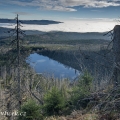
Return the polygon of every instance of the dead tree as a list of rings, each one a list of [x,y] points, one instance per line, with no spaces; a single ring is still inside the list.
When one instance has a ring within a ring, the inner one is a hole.
[[[18,14],[16,20],[17,18],[17,27],[16,31],[17,35],[17,70],[18,68],[17,72],[18,86],[18,92],[19,96],[18,94],[19,104],[19,108],[21,105],[21,84],[20,71],[20,46],[19,33],[19,27]]]
[[[11,58],[12,63],[10,64],[13,65],[11,64],[15,65],[17,69],[16,80],[17,81],[13,81],[18,83],[16,83],[16,87],[15,89],[17,92],[18,110],[19,109],[21,108],[22,95],[21,88],[21,66],[23,65],[22,61],[23,63],[25,55],[25,50],[24,50],[25,48],[21,45],[23,44],[23,40],[22,37],[24,37],[25,33],[24,35],[24,31],[23,31],[19,28],[23,26],[19,23],[21,23],[18,18],[18,14],[15,20],[16,22],[16,24],[15,29],[13,29],[8,33],[12,32],[13,33],[12,36],[14,38],[10,43],[11,47],[12,47],[11,51],[13,51],[10,53],[16,57]],[[23,53],[24,55],[21,54]]]
[[[113,81],[115,86],[120,85],[120,25],[116,25],[114,28],[114,33],[113,46],[114,60],[114,66],[113,77]]]

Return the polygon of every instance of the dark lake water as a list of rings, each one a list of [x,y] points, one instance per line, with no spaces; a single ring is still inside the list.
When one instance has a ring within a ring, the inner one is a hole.
[[[27,64],[28,62],[32,68],[35,68],[33,69],[37,72],[36,73],[49,75],[52,76],[52,75],[57,78],[67,78],[71,79],[71,80],[76,78],[80,73],[79,71],[72,68],[68,66],[66,66],[60,63],[45,56],[37,54],[38,53],[33,53],[35,54],[30,54],[30,56],[28,58],[31,60],[27,60]]]

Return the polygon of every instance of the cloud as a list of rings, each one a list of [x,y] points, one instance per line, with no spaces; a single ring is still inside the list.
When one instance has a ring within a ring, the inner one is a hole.
[[[71,17],[71,20],[76,20],[89,21],[105,21],[103,22],[108,21],[112,21],[112,22],[117,18],[111,18],[113,19],[107,18],[85,18],[75,17]]]
[[[66,20],[61,22],[64,22],[59,24],[45,25],[33,25],[23,24],[23,25],[22,29],[25,30],[37,30],[45,32],[56,31],[71,32],[104,32],[112,30],[117,23],[115,20],[107,18],[95,18],[91,19],[87,18],[82,18],[78,20],[77,19],[73,20],[66,21]],[[1,23],[1,27],[14,28],[14,26],[8,26],[8,24],[5,25],[5,24],[2,25]],[[44,60],[43,60],[39,62],[44,62]]]
[[[39,7],[39,9],[48,10],[64,11],[76,11],[78,10],[74,7],[79,6],[81,6],[85,8],[100,8],[112,6],[120,6],[120,1],[118,0],[101,0],[103,1],[97,0],[48,0],[50,1],[46,0],[7,0],[3,2],[5,2],[7,1],[7,3],[12,4],[14,4],[22,6],[30,6]]]
[[[49,6],[47,6],[42,9],[50,10],[63,11],[69,11],[67,12],[72,11],[78,11],[75,9],[62,6],[53,6],[55,7]]]
[[[30,13],[24,12],[13,12],[14,14],[25,15],[32,15]]]

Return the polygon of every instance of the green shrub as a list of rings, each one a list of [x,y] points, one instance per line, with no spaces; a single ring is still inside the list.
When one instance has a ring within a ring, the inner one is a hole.
[[[70,92],[71,96],[71,100],[74,105],[78,107],[77,108],[81,106],[84,107],[86,107],[86,103],[87,105],[88,101],[82,101],[82,99],[86,97],[86,96],[90,94],[90,90],[92,86],[92,82],[93,78],[92,77],[88,71],[85,71],[83,75],[81,75],[76,85],[73,87],[72,92]]]
[[[43,120],[43,117],[41,113],[41,109],[39,105],[35,103],[37,102],[34,102],[36,101],[30,100],[28,101],[22,105],[21,109],[22,110],[18,112],[22,113],[26,113],[21,115],[18,117],[18,120]]]
[[[45,94],[44,99],[44,104],[43,108],[45,113],[47,114],[45,115],[58,115],[60,112],[61,111],[63,110],[65,105],[65,101],[63,96],[60,90],[59,90],[55,87],[53,87],[50,91],[49,90],[47,94]]]

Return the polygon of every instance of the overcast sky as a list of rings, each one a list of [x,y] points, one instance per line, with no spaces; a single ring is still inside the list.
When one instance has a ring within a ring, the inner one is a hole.
[[[21,19],[43,19],[58,20],[69,19],[67,20],[74,19],[72,20],[77,19],[89,18],[87,19],[94,18],[109,18],[113,19],[118,18],[119,20],[120,14],[120,0],[0,0],[0,18],[14,18],[16,13],[18,13],[19,14]]]
[[[120,20],[120,0],[0,0],[0,18],[11,18],[11,19],[15,18],[16,14],[19,14],[19,19],[39,20],[44,19],[51,20],[55,20],[63,22],[64,23],[59,24],[43,26],[28,25],[24,25],[24,29],[38,30],[47,31],[53,31],[55,30],[60,31],[79,32],[101,32],[108,31],[114,28],[115,24],[120,24],[120,22],[117,21]],[[6,25],[7,26],[1,25],[4,27],[10,27]]]

